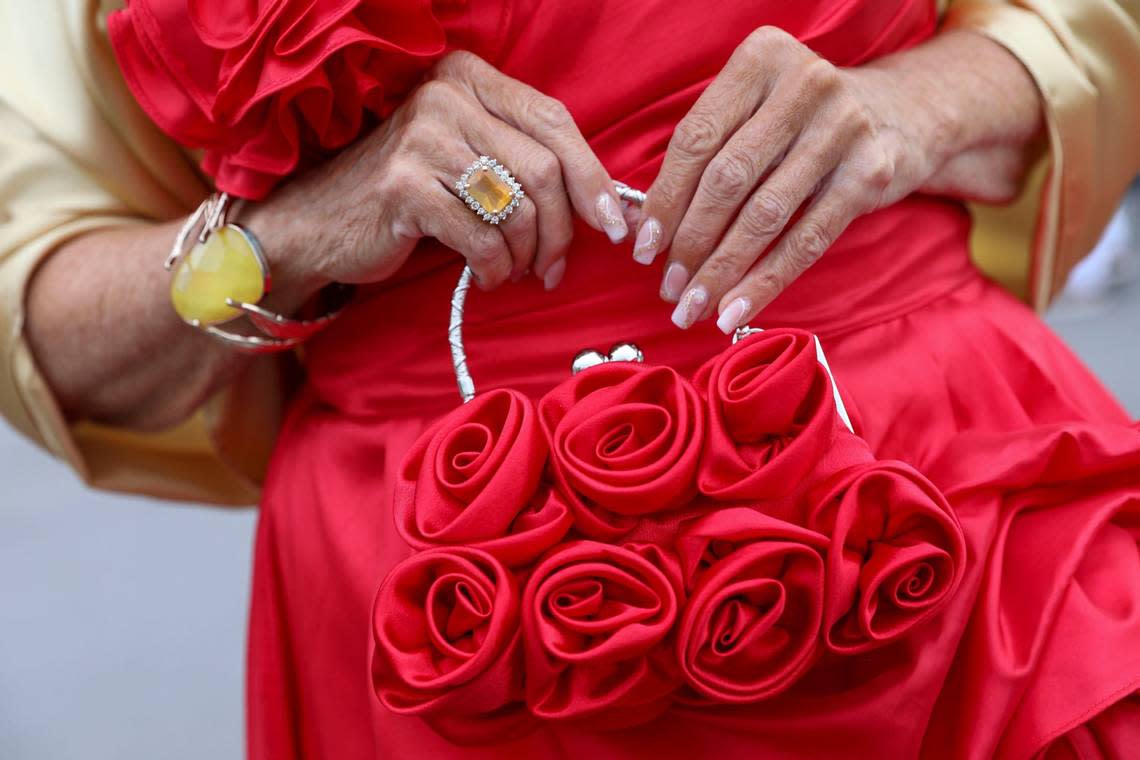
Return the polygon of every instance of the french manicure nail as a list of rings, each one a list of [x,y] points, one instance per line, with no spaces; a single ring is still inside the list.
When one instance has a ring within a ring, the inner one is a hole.
[[[566,265],[565,259],[560,259],[553,263],[549,268],[543,279],[545,289],[549,291],[555,288],[561,281],[565,273]]]
[[[708,300],[708,292],[703,286],[697,285],[686,291],[674,311],[671,318],[676,326],[684,330],[690,327],[703,312]]]
[[[618,243],[628,235],[628,228],[617,201],[608,193],[603,192],[597,199],[596,204],[597,217],[600,224],[612,243]]]
[[[689,280],[689,275],[684,266],[678,263],[674,262],[667,269],[662,284],[660,294],[663,299],[670,302],[674,302],[678,301],[685,286]]]
[[[740,297],[732,301],[719,316],[717,322],[717,327],[726,334],[730,334],[739,326],[751,307],[751,303],[749,299],[745,297]]]
[[[651,264],[657,255],[662,232],[661,224],[654,218],[649,217],[642,225],[637,235],[633,252],[633,258],[639,263],[646,265]]]

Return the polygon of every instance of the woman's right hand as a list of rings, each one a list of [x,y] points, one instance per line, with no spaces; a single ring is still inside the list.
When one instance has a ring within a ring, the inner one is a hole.
[[[355,283],[381,281],[396,272],[421,238],[432,237],[465,256],[479,286],[488,289],[532,271],[551,289],[561,280],[572,235],[572,210],[616,243],[627,235],[627,226],[610,177],[583,137],[563,104],[504,74],[471,53],[457,51],[440,60],[429,77],[381,126],[328,162],[286,184],[239,219],[263,240],[277,281],[284,275],[305,283],[309,291],[328,281]],[[458,198],[453,187],[460,174],[482,154],[499,159],[521,183],[525,194],[514,214],[497,226],[483,221]]]

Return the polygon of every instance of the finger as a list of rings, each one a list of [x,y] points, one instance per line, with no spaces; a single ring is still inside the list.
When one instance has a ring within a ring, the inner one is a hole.
[[[823,255],[845,229],[863,210],[855,192],[847,183],[839,182],[823,191],[766,257],[757,262],[745,276],[720,299],[718,327],[727,334],[752,319]]]
[[[533,268],[536,254],[538,234],[537,212],[534,203],[527,197],[523,197],[515,211],[506,219],[499,223],[499,227],[511,253],[513,266],[510,278],[512,282],[517,282]]]
[[[455,168],[458,162],[450,161],[448,166],[440,167],[444,172],[457,174],[460,178],[454,183],[455,191],[480,221],[497,226],[506,241],[512,257],[511,282],[517,282],[532,268],[537,246],[537,212],[531,199],[520,191],[497,201],[505,205],[496,205],[482,194],[487,188],[488,178],[482,175],[488,171],[495,175],[489,181],[509,194],[510,188],[505,186],[508,180],[499,176],[497,171],[506,167],[482,165],[483,156],[475,157],[472,147],[464,143],[465,169],[461,172]],[[480,202],[492,203],[490,208],[484,208]],[[490,220],[483,217],[490,214]]]
[[[643,221],[635,243],[634,258],[645,265],[651,263],[659,252],[669,247],[686,209],[694,196],[701,177],[709,163],[736,130],[750,118],[767,94],[769,78],[749,47],[742,45],[674,130],[660,172],[648,191],[643,210]]]
[[[668,275],[663,281],[662,296],[668,301],[677,301],[682,293],[675,288],[686,285],[690,275],[698,270],[724,236],[731,223],[758,185],[783,158],[806,122],[809,111],[803,100],[782,92],[778,84],[772,95],[760,108],[725,144],[709,162],[701,176],[694,197],[686,210],[669,247],[669,259],[665,269]]]
[[[453,77],[469,88],[488,111],[547,148],[557,159],[571,203],[578,215],[594,228],[605,233],[616,244],[628,235],[628,227],[621,211],[621,202],[614,190],[612,179],[588,144],[565,105],[518,81],[505,75],[475,55],[467,53],[451,55],[441,63],[443,75]]]
[[[788,156],[781,161],[744,205],[724,236],[709,256],[695,267],[696,272],[687,284],[673,316],[674,322],[683,329],[712,312],[713,307],[729,289],[737,283],[769,246],[783,234],[794,214],[824,183],[848,154],[850,141],[842,135],[827,134],[820,130],[811,130],[802,134],[793,146]],[[667,268],[666,280],[679,269],[688,273],[690,262],[679,258]],[[671,258],[680,254],[671,251]]]
[[[441,176],[427,188],[417,205],[414,222],[420,235],[433,238],[462,254],[473,271],[477,285],[483,289],[491,289],[507,281],[513,269],[513,259],[505,239],[498,226],[490,225],[470,211],[454,193],[449,179]]]
[[[527,266],[533,266],[535,274],[552,288],[560,277],[564,264],[556,270],[552,280],[548,276],[555,263],[564,259],[573,235],[572,213],[558,160],[552,152],[536,141],[499,120],[484,114],[482,118],[465,120],[466,129],[465,136],[475,152],[496,157],[521,184],[524,194],[522,202],[533,206],[536,238],[532,248],[534,257],[528,257]],[[504,223],[504,234],[514,234],[516,230],[506,231],[515,221],[509,217]],[[520,240],[520,246],[527,242]]]

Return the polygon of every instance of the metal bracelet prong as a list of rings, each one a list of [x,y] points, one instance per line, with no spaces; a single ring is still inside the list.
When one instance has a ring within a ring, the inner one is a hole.
[[[170,252],[164,262],[164,268],[168,271],[172,270],[184,253],[191,234],[202,220],[211,204],[213,196],[204,200],[182,225],[174,241]]]

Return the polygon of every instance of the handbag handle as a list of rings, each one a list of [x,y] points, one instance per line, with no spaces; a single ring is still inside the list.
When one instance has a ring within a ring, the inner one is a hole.
[[[465,266],[452,293],[448,334],[448,339],[458,390],[464,404],[471,401],[476,395],[475,384],[468,367],[462,332],[466,299],[473,279],[473,272],[469,266]],[[837,412],[847,428],[853,432],[853,427],[818,336],[813,335],[817,359],[825,370],[830,381]],[[616,181],[614,185],[619,198],[639,206],[645,202],[646,193]],[[732,340],[733,344],[752,334],[762,332],[762,329],[744,325],[735,329]]]

